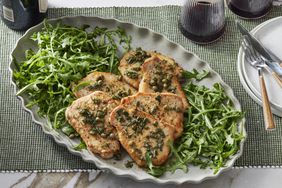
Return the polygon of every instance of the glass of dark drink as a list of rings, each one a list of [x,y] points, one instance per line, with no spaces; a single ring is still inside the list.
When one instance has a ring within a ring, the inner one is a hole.
[[[179,28],[183,35],[194,42],[202,44],[209,43],[213,42],[220,38],[223,34],[225,29],[225,21],[224,4],[224,0],[186,0],[185,4],[182,6],[181,13],[179,21]]]
[[[246,19],[253,19],[262,17],[268,13],[271,10],[272,6],[273,0],[226,0],[228,6],[230,10],[239,16]]]

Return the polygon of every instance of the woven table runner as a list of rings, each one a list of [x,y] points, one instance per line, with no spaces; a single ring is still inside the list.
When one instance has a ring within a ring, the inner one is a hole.
[[[230,85],[242,105],[242,109],[246,112],[246,128],[248,135],[244,148],[243,155],[236,161],[235,167],[271,166],[275,167],[282,166],[282,119],[278,117],[274,117],[277,128],[275,131],[265,131],[264,128],[262,107],[255,103],[247,94],[240,83],[236,68],[237,55],[240,44],[240,35],[237,31],[234,21],[237,17],[227,9],[226,12],[226,31],[223,37],[218,42],[207,45],[201,45],[193,44],[182,35],[178,29],[177,22],[180,11],[180,6],[162,6],[164,7],[142,8],[131,8],[119,7],[107,8],[49,9],[48,16],[50,18],[65,16],[85,15],[90,16],[113,17],[125,21],[134,23],[141,26],[149,28],[166,36],[171,40],[183,46],[189,51],[193,52],[210,64],[212,68],[220,74],[225,82]],[[15,96],[14,91],[10,81],[10,74],[8,70],[9,62],[9,55],[18,39],[23,35],[23,32],[16,32],[9,29],[0,20],[0,43],[1,47],[0,66],[0,160],[0,171],[4,172],[11,171],[30,171],[69,170],[74,171],[79,170],[87,170],[96,168],[94,164],[84,162],[81,158],[72,154],[64,147],[60,146],[50,137],[42,132],[42,128],[38,125],[32,122],[30,115],[22,109],[20,101]],[[262,19],[254,20],[240,20],[248,29],[252,29],[257,25],[271,18],[282,16],[282,7],[274,7],[270,13]]]

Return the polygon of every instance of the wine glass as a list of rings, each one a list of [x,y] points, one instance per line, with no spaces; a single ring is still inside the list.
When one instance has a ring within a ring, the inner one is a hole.
[[[228,6],[230,10],[242,18],[251,19],[260,18],[267,14],[271,9],[272,7],[273,0],[226,0]]]
[[[225,19],[224,4],[224,0],[186,0],[186,1],[181,10],[181,13],[179,21],[179,28],[183,35],[194,42],[204,44],[213,42],[220,38],[223,34],[225,29]]]

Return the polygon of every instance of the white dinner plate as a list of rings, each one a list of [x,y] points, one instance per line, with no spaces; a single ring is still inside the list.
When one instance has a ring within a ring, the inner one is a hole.
[[[280,58],[282,59],[282,17],[278,17],[267,21],[254,28],[251,32],[267,49],[269,49]],[[256,69],[249,64],[249,63],[245,61],[245,56],[244,51],[242,47],[240,47],[238,55],[237,67],[241,83],[249,95],[258,103],[262,106],[258,73]],[[282,89],[269,72],[265,70],[263,70],[265,80],[269,98],[274,115],[275,114],[282,117],[282,102],[281,98],[282,94]]]
[[[64,24],[80,27],[83,25],[90,25],[93,29],[95,26],[104,27],[111,29],[119,27],[124,29],[128,35],[132,35],[132,48],[141,47],[146,50],[155,50],[172,57],[186,70],[198,69],[199,71],[204,70],[210,71],[210,75],[208,79],[203,79],[199,84],[211,87],[215,83],[219,83],[224,87],[225,91],[232,101],[235,109],[240,110],[242,109],[232,90],[228,85],[223,82],[221,78],[216,72],[212,70],[208,64],[200,59],[194,54],[185,50],[183,47],[169,40],[164,36],[149,29],[135,25],[135,24],[123,22],[115,19],[108,19],[97,17],[91,17],[78,16],[74,17],[65,17],[49,20],[49,23],[54,24],[60,21]],[[131,177],[140,181],[152,181],[158,183],[171,183],[180,184],[185,182],[198,183],[206,179],[217,177],[221,172],[231,168],[236,160],[242,154],[244,139],[240,142],[240,150],[228,160],[225,166],[219,169],[218,173],[214,175],[214,171],[208,168],[206,169],[201,169],[197,166],[189,165],[189,171],[186,173],[181,170],[178,170],[174,173],[167,172],[162,176],[158,178],[151,176],[142,169],[134,165],[133,168],[126,168],[124,164],[131,158],[125,153],[123,153],[121,161],[117,161],[113,159],[105,160],[95,155],[87,150],[77,151],[73,149],[79,142],[79,140],[74,140],[69,138],[60,131],[53,129],[51,125],[47,123],[46,119],[39,117],[35,108],[29,109],[25,107],[29,100],[27,95],[22,94],[18,97],[21,99],[24,109],[31,113],[33,121],[41,125],[45,133],[52,136],[58,144],[66,146],[71,153],[80,156],[87,162],[95,163],[98,168],[110,170],[116,175]],[[22,38],[20,38],[12,52],[11,57],[15,57],[18,61],[11,61],[10,68],[12,74],[17,68],[17,63],[25,59],[25,51],[29,49],[36,49],[37,44],[29,38],[33,33],[41,30],[44,24],[40,24],[28,30]],[[244,119],[238,123],[238,130],[243,132],[243,135],[246,136],[245,126],[244,128],[245,119]],[[18,89],[13,79],[12,82],[16,90]]]

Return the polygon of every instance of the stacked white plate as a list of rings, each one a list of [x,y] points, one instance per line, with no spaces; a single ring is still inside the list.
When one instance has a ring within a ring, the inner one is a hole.
[[[276,17],[265,22],[261,24],[254,28],[251,32],[266,48],[270,50],[278,57],[282,60],[282,17]],[[260,90],[259,79],[257,70],[253,67],[247,62],[245,61],[245,57],[244,48],[240,47],[238,56],[237,65],[237,69],[239,74],[240,80],[244,88],[251,98],[255,100],[258,104],[262,105],[261,94]],[[263,70],[264,77],[267,89],[269,99],[271,104],[272,112],[278,116],[282,117],[282,88],[275,80],[271,74],[267,70]]]

